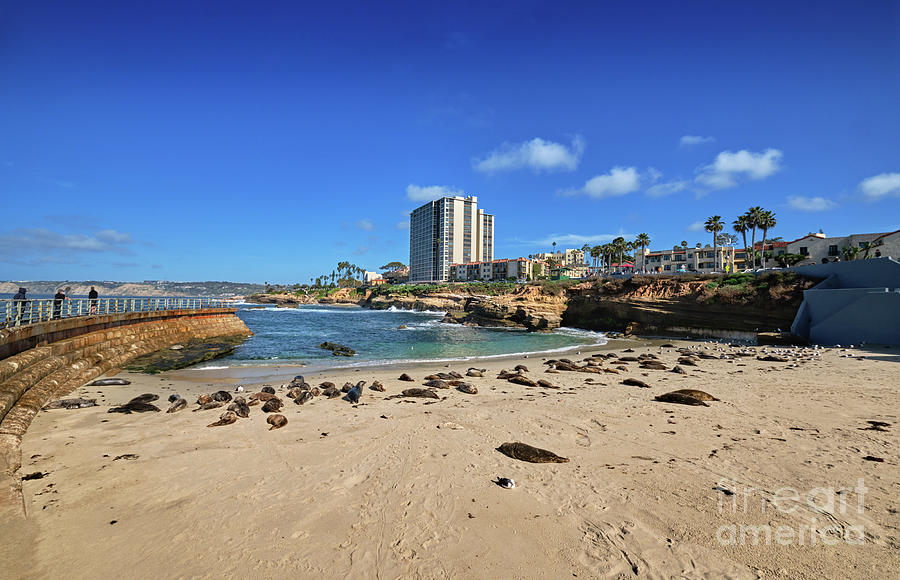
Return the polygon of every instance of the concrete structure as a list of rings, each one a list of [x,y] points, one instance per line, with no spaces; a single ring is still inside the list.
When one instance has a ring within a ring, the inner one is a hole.
[[[456,196],[442,198],[425,204],[413,211],[410,217],[410,282],[447,281],[450,277],[450,264],[463,263],[489,261],[493,260],[494,238],[494,217],[477,208],[477,196],[464,197]]]
[[[83,316],[42,321],[0,330],[0,454],[0,517],[21,515],[20,476],[16,472],[21,465],[20,441],[38,411],[51,400],[62,397],[96,377],[122,367],[135,358],[188,340],[232,336],[248,336],[253,334],[237,316],[235,308],[205,308],[130,312]]]
[[[636,272],[640,271],[643,265],[647,272],[658,273],[690,272],[695,273],[711,273],[715,271],[735,271],[737,253],[733,247],[717,247],[718,259],[714,263],[714,249],[711,245],[699,248],[683,248],[659,251],[653,251],[645,249],[645,254],[642,262],[640,249],[635,250],[635,255],[634,267]],[[718,263],[718,268],[714,267]]]
[[[802,266],[798,266],[790,269],[802,275],[825,278],[822,282],[813,288],[804,292],[804,297],[791,328],[792,333],[817,344],[858,344],[862,342],[881,344],[900,345],[900,263],[890,258],[882,258]]]
[[[532,260],[525,258],[517,258],[458,264],[450,264],[450,280],[458,282],[475,281],[506,281],[512,278],[518,281],[527,281],[532,279]]]
[[[372,284],[374,281],[379,280],[383,282],[383,278],[381,274],[373,271],[364,271],[363,275],[364,279],[364,283],[368,284]]]

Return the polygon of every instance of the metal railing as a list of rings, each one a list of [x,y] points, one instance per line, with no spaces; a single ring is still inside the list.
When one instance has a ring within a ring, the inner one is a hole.
[[[100,298],[96,299],[82,298],[18,300],[12,299],[0,299],[0,328],[15,327],[58,319],[97,316],[112,314],[147,312],[171,310],[196,310],[216,308],[234,308],[237,300],[232,298],[170,297],[146,297],[142,298]]]

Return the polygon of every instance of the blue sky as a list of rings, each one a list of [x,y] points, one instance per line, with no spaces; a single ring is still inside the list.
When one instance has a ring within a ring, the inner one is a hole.
[[[729,222],[753,204],[775,211],[779,224],[772,233],[790,239],[821,228],[829,235],[900,229],[900,3],[896,2],[583,2],[410,2],[375,3],[127,2],[25,2],[0,4],[0,279],[222,280],[300,283],[346,259],[371,270],[391,260],[408,261],[407,212],[434,195],[450,192],[478,195],[480,206],[496,215],[495,256],[510,257],[606,240],[648,232],[656,248],[708,240],[696,224],[717,213]]]

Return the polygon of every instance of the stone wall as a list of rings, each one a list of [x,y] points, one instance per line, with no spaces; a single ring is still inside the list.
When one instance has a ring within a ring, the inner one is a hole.
[[[0,338],[4,343],[37,344],[26,349],[12,348],[17,353],[0,360],[0,513],[6,508],[17,509],[20,482],[14,476],[21,463],[19,447],[21,439],[36,413],[50,401],[64,396],[98,376],[120,368],[135,358],[187,340],[252,334],[243,322],[230,309],[212,309],[203,311],[174,311],[119,314],[99,317],[59,320],[21,329],[19,333],[7,332]],[[45,334],[37,333],[41,326]]]

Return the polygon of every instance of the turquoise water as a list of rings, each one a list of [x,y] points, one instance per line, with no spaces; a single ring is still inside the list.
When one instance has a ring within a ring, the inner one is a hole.
[[[550,333],[530,333],[516,329],[484,328],[441,323],[443,312],[417,312],[398,310],[372,310],[354,307],[303,305],[296,309],[254,308],[249,305],[239,305],[238,315],[255,334],[228,357],[203,364],[197,368],[212,368],[290,364],[306,364],[313,367],[357,366],[397,362],[461,360],[514,354],[569,350],[581,346],[606,343],[601,333],[570,329],[559,329]],[[337,357],[316,346],[325,340],[353,347],[357,354],[351,358]]]

